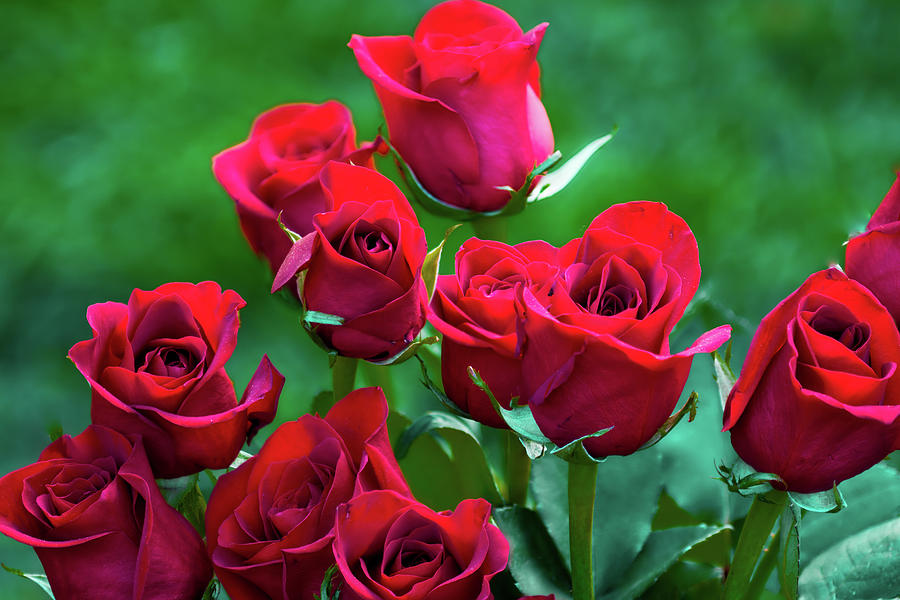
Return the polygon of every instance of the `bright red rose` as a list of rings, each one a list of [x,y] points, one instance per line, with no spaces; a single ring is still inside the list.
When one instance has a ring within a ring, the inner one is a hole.
[[[850,239],[846,249],[846,271],[847,275],[865,285],[891,313],[896,323],[900,324],[900,174],[897,179],[870,220],[864,233]]]
[[[295,243],[275,277],[273,292],[290,282],[296,274],[303,271],[301,299],[306,310],[340,317],[344,321],[341,325],[313,324],[314,331],[328,346],[345,356],[377,361],[389,358],[406,348],[424,326],[428,294],[420,273],[427,251],[425,235],[405,197],[389,179],[370,169],[331,162],[321,173],[322,187],[331,202],[332,210],[315,216],[313,232]]]
[[[122,435],[104,427],[92,425],[75,438],[65,435],[48,446],[41,454],[38,462],[0,477],[0,531],[18,541],[33,546],[43,566],[56,600],[196,600],[203,592],[212,574],[201,538],[186,519],[166,503],[157,487],[140,439],[134,444]]]
[[[326,569],[334,563],[331,550],[336,507],[362,492],[377,489],[390,489],[406,495],[409,491],[389,443],[386,426],[388,407],[383,394],[379,388],[365,388],[351,393],[333,407],[324,419],[309,414],[282,425],[267,439],[259,453],[234,470],[220,477],[211,495],[206,513],[206,528],[208,549],[217,575],[232,600],[265,599],[308,600],[319,591]]]
[[[352,600],[435,600],[442,599],[489,600],[493,598],[490,588],[490,579],[506,567],[509,553],[509,545],[499,529],[489,522],[491,505],[483,499],[463,500],[454,512],[437,513],[412,499],[389,491],[374,491],[358,496],[338,509],[334,553],[343,585],[340,597]]]
[[[472,382],[467,373],[469,365],[477,370],[501,404],[509,409],[511,398],[520,396],[521,364],[516,326],[516,289],[520,286],[528,287],[543,303],[548,302],[559,271],[557,264],[557,249],[544,241],[531,241],[512,246],[503,243],[470,238],[457,251],[455,275],[439,275],[430,307],[429,320],[443,335],[441,364],[444,390],[451,400],[478,421],[496,427],[506,427],[485,393]]]
[[[222,289],[215,283],[167,283],[151,291],[135,289],[127,304],[109,302],[90,306],[86,314],[95,336],[74,345],[68,355],[92,386],[91,420],[128,435],[141,435],[156,477],[179,477],[208,468],[226,468],[237,455],[242,444],[273,419],[284,379],[264,356],[239,403],[224,366],[234,350],[239,324],[238,310],[246,304],[236,292]]]
[[[247,140],[213,157],[213,170],[217,179],[234,201],[244,235],[255,252],[267,259],[273,272],[277,270],[292,244],[277,222],[280,213],[284,226],[301,235],[312,232],[312,216],[329,209],[328,200],[319,183],[318,173],[327,162],[334,160],[373,167],[371,157],[376,147],[374,142],[357,149],[351,112],[339,102],[331,101],[322,104],[290,104],[276,107],[260,115],[254,122]]]
[[[364,74],[371,79],[383,109],[393,145],[428,191],[447,204],[477,211],[492,211],[502,208],[510,199],[510,191],[498,190],[498,185],[521,189],[529,173],[553,152],[553,137],[550,124],[540,99],[539,72],[536,56],[547,24],[541,24],[525,34],[515,20],[501,9],[473,0],[451,0],[428,10],[412,36],[365,37],[354,35],[349,43]]]
[[[752,341],[740,375],[728,399],[724,414],[724,430],[730,430],[733,446],[742,459],[758,471],[779,474],[789,490],[805,493],[822,491],[871,467],[900,445],[900,375],[896,374],[900,357],[900,337],[889,313],[867,289],[834,268],[814,274],[763,319]]]
[[[583,237],[559,249],[561,280],[546,306],[529,288],[521,288],[520,327],[525,339],[522,367],[522,398],[527,401],[542,432],[556,444],[563,445],[601,429],[614,428],[602,436],[584,441],[584,446],[593,457],[631,454],[648,441],[673,411],[687,379],[694,353],[714,351],[730,337],[730,326],[723,326],[702,335],[690,348],[673,355],[667,338],[697,289],[700,277],[697,242],[686,223],[660,203],[633,202],[613,206],[594,219]]]

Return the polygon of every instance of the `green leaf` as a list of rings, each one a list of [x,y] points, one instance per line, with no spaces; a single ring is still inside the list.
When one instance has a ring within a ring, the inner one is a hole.
[[[800,597],[811,600],[835,600],[849,598],[861,600],[872,600],[897,597],[900,586],[900,517],[872,527],[848,538],[816,557],[802,572],[799,581]]]
[[[567,568],[538,514],[532,510],[519,506],[511,506],[494,509],[492,513],[494,520],[505,536],[510,545],[510,553],[508,566],[522,595],[544,595],[555,594],[558,600],[571,597],[571,584]]]
[[[595,588],[599,592],[615,585],[622,574],[638,554],[651,531],[651,524],[656,513],[665,470],[661,456],[656,447],[627,457],[610,456],[598,469],[594,515],[593,548],[595,576]],[[567,466],[564,461],[548,459],[535,461],[532,466],[531,495],[535,500],[536,508],[564,561],[569,561],[568,506],[567,493]]]
[[[652,532],[638,555],[625,572],[616,588],[603,596],[601,600],[622,600],[638,598],[647,589],[683,555],[699,543],[726,529],[727,526],[698,525],[698,526],[672,528]]]
[[[54,597],[46,575],[42,573],[38,574],[25,573],[21,570],[10,567],[5,564],[0,563],[3,569],[10,573],[29,580],[36,584],[47,594],[49,598],[54,599]]]
[[[803,509],[813,512],[837,513],[847,506],[847,504],[836,483],[831,490],[808,494],[802,494],[794,492],[787,492],[792,503]]]
[[[581,464],[600,463],[605,462],[607,458],[595,458],[587,451],[583,444],[584,441],[591,438],[599,437],[611,431],[614,427],[609,427],[581,437],[561,447],[554,446],[550,449],[550,453],[568,462],[576,462]]]
[[[477,371],[470,365],[467,369],[468,375],[475,385],[485,392],[497,412],[510,428],[521,438],[543,445],[552,445],[552,441],[541,432],[528,405],[517,406],[514,398],[511,404],[511,409],[506,409],[500,405],[490,388]],[[543,451],[537,456],[528,455],[533,459],[543,455]],[[526,445],[526,451],[530,448]]]
[[[714,371],[714,377],[716,381],[722,408],[724,409],[728,397],[737,379],[730,366],[731,346],[731,340],[729,340],[724,360],[716,351],[711,353],[713,359]]]
[[[674,414],[667,418],[663,424],[657,431],[640,449],[642,450],[653,446],[666,436],[681,420],[687,413],[688,417],[688,422],[692,422],[696,416],[699,397],[696,391],[692,391],[688,399],[682,407]]]
[[[478,440],[470,424],[457,416],[437,411],[429,411],[418,418],[402,432],[394,447],[394,453],[398,460],[406,457],[412,444],[421,434],[441,429],[455,429],[463,432]]]
[[[438,416],[432,412],[426,419],[417,421],[419,433],[414,436],[406,418],[393,412],[388,424],[393,432],[393,447],[402,451],[395,452],[406,479],[416,498],[436,510],[454,509],[460,501],[466,498],[484,498],[496,506],[503,503],[493,474],[475,432],[478,424],[465,425],[454,415]]]
[[[800,534],[799,530],[801,517],[801,508],[795,504],[789,503],[781,517],[780,532],[780,541],[781,549],[779,553],[778,568],[781,591],[788,600],[798,600],[798,580],[800,568]]]
[[[840,484],[842,493],[848,500],[848,505],[837,515],[826,513],[808,513],[803,517],[802,529],[801,566],[805,567],[810,561],[830,547],[855,533],[900,515],[900,478],[895,470],[883,464],[877,464],[867,471]]]
[[[439,271],[441,255],[444,246],[452,233],[462,225],[456,224],[447,229],[441,242],[434,248],[427,253],[421,269],[421,274],[426,286],[429,302],[436,286],[436,281]]]
[[[557,194],[569,184],[581,170],[594,153],[609,142],[615,135],[617,131],[617,126],[610,133],[589,143],[562,165],[553,171],[544,175],[535,188],[529,195],[527,199],[528,203],[539,201]]]
[[[344,324],[344,318],[339,316],[316,311],[309,310],[304,312],[302,318],[304,323],[311,324],[333,325],[338,326]]]

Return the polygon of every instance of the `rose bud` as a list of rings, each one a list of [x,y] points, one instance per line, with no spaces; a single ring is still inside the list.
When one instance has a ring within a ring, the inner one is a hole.
[[[234,200],[243,233],[254,251],[268,260],[273,272],[277,271],[291,245],[290,239],[277,222],[279,215],[285,227],[301,235],[312,232],[312,216],[328,209],[328,201],[319,184],[318,173],[327,162],[334,160],[373,167],[371,157],[377,146],[376,142],[357,148],[351,112],[339,102],[331,101],[322,104],[290,104],[277,107],[263,113],[254,122],[247,140],[213,157],[213,171],[218,181]]]
[[[524,338],[522,397],[530,405],[540,431],[560,447],[589,434],[612,427],[606,434],[583,441],[585,449],[595,458],[633,453],[644,445],[670,416],[685,385],[694,353],[714,351],[730,337],[730,326],[722,326],[702,335],[691,347],[674,355],[670,351],[668,337],[697,289],[700,277],[697,242],[686,223],[660,203],[634,202],[612,206],[593,221],[582,238],[571,242],[558,251],[562,280],[546,306],[529,288],[520,288],[521,303],[520,328]]]
[[[437,513],[412,499],[389,491],[373,491],[358,496],[338,509],[333,550],[342,581],[341,597],[350,600],[434,600],[449,598],[471,600],[488,600],[493,598],[490,588],[490,579],[506,567],[509,553],[509,545],[499,529],[489,522],[491,505],[483,499],[463,500],[454,512]]]
[[[217,576],[232,600],[276,598],[290,600],[308,600],[318,593],[326,571],[334,562],[331,551],[336,508],[360,492],[376,489],[390,489],[406,495],[409,491],[389,443],[386,422],[389,410],[383,394],[379,388],[366,388],[352,392],[332,407],[324,419],[309,414],[282,425],[266,440],[259,453],[219,479],[211,495],[206,513],[206,528],[208,549]]]
[[[155,475],[161,478],[179,477],[206,469],[225,468],[236,458],[242,444],[273,419],[284,380],[265,355],[239,403],[224,366],[234,350],[239,324],[238,310],[246,304],[234,290],[222,291],[217,283],[167,283],[151,291],[135,289],[127,304],[108,302],[89,306],[86,316],[95,336],[74,345],[68,355],[92,386],[91,422],[105,425],[127,435],[141,435]]]
[[[900,324],[900,174],[869,222],[865,232],[849,240],[846,250],[846,272],[849,277],[865,285],[891,313],[896,323]]]
[[[896,373],[900,355],[900,337],[889,313],[866,288],[834,268],[816,273],[768,314],[761,322],[752,341],[740,375],[729,396],[724,413],[724,430],[730,430],[733,446],[742,459],[758,471],[779,475],[788,490],[804,493],[822,491],[871,467],[900,445],[900,376]]]
[[[390,141],[424,187],[445,204],[480,212],[500,210],[510,200],[510,192],[497,187],[522,188],[534,167],[552,154],[554,141],[550,124],[540,99],[539,70],[536,57],[547,23],[541,24],[525,34],[513,18],[499,8],[473,0],[454,0],[437,5],[426,13],[412,36],[363,37],[355,34],[349,43],[364,74],[372,80],[389,128]]]
[[[510,399],[520,396],[521,364],[516,327],[516,287],[523,286],[531,290],[536,297],[548,302],[559,271],[557,264],[557,249],[544,241],[531,241],[512,246],[503,243],[472,238],[466,241],[457,252],[455,275],[439,275],[429,311],[429,321],[443,334],[441,367],[444,390],[449,398],[477,421],[495,427],[508,427],[495,410],[486,393],[477,387],[469,377],[467,370],[470,365],[481,375],[496,398],[505,408],[510,408]]]
[[[140,439],[134,444],[121,434],[101,426],[91,425],[77,437],[63,436],[49,445],[41,454],[38,462],[0,477],[0,531],[18,541],[33,546],[43,566],[55,598],[59,600],[121,599],[148,600],[194,600],[201,596],[212,574],[202,541],[190,523],[165,501],[157,487]]]
[[[289,283],[298,272],[304,271],[301,297],[305,310],[338,317],[342,324],[314,323],[312,328],[325,344],[344,356],[376,361],[390,358],[402,351],[412,342],[425,323],[427,292],[420,273],[427,251],[425,235],[405,197],[389,179],[370,169],[332,162],[321,172],[321,183],[333,210],[314,216],[314,232],[296,242],[275,277],[273,292]]]

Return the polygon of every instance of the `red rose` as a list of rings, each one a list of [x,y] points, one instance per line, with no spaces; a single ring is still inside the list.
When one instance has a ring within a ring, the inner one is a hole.
[[[399,353],[414,339],[425,323],[427,292],[420,273],[427,251],[425,235],[405,197],[389,179],[370,169],[331,162],[321,173],[322,188],[331,201],[332,211],[315,215],[313,232],[295,243],[275,277],[273,291],[287,284],[298,271],[304,271],[301,298],[306,310],[341,317],[343,324],[313,324],[315,332],[329,346],[344,356],[376,360],[386,359]]]
[[[900,174],[897,179],[870,220],[864,233],[850,239],[846,251],[846,271],[847,275],[865,285],[891,313],[896,323],[900,324]]]
[[[546,306],[529,288],[521,288],[521,330],[526,340],[522,366],[522,397],[527,401],[542,432],[560,446],[610,426],[614,428],[601,437],[586,440],[583,445],[593,457],[631,454],[648,441],[673,411],[687,379],[694,353],[713,351],[730,337],[730,326],[723,326],[704,334],[688,349],[671,355],[667,338],[697,289],[700,277],[697,242],[686,223],[660,203],[633,202],[613,206],[594,219],[583,237],[559,249],[561,281]]]
[[[489,600],[493,598],[490,588],[490,579],[506,567],[510,547],[499,529],[489,522],[491,505],[483,499],[463,500],[454,512],[437,513],[412,499],[389,491],[374,491],[358,496],[338,509],[334,547],[334,554],[343,583],[340,597],[349,600],[436,600],[440,599]]]
[[[363,72],[372,80],[387,122],[392,143],[426,189],[446,204],[477,211],[492,211],[502,208],[510,199],[510,192],[498,189],[501,185],[521,189],[529,173],[553,151],[553,136],[547,115],[539,98],[539,67],[535,59],[547,24],[541,24],[525,34],[513,18],[499,8],[472,0],[451,0],[428,10],[412,36],[365,37],[354,35],[349,43]]]
[[[319,184],[318,173],[327,162],[334,160],[372,166],[371,156],[377,146],[373,142],[357,150],[351,112],[339,102],[331,101],[322,104],[290,104],[277,107],[263,113],[254,122],[247,140],[213,157],[213,170],[217,179],[234,201],[244,234],[254,251],[267,259],[274,273],[292,244],[277,222],[279,214],[285,226],[302,235],[312,231],[312,216],[328,209],[328,201]]]
[[[386,427],[388,407],[380,388],[367,388],[352,392],[334,406],[324,419],[309,414],[282,425],[267,439],[259,453],[234,470],[221,476],[212,492],[206,512],[207,546],[217,575],[232,600],[281,598],[295,600],[308,600],[319,591],[326,569],[334,562],[331,549],[336,508],[360,492],[375,489],[391,489],[407,495],[409,491],[389,443]]]
[[[65,435],[48,446],[41,454],[38,462],[0,477],[0,531],[18,541],[33,546],[43,566],[56,599],[196,600],[203,592],[212,574],[201,538],[186,519],[166,503],[156,485],[140,440],[133,444],[118,432],[92,424],[76,438]]]
[[[265,356],[239,403],[224,367],[235,347],[239,323],[238,310],[246,304],[232,289],[223,293],[217,283],[205,282],[196,285],[187,283],[167,283],[152,291],[134,290],[127,304],[109,302],[90,306],[86,314],[95,336],[72,346],[69,356],[92,387],[91,419],[95,423],[105,425],[127,435],[141,435],[156,477],[168,478],[182,476],[208,468],[226,468],[237,455],[242,444],[273,419],[284,379]]]
[[[758,471],[778,474],[790,490],[805,493],[830,489],[835,484],[864,471],[900,446],[900,375],[896,374],[900,357],[900,337],[889,313],[865,288],[834,268],[814,274],[763,319],[752,341],[740,375],[728,399],[724,414],[724,430],[731,430],[732,444],[740,457]]]
[[[557,264],[557,249],[543,241],[531,241],[512,246],[503,243],[472,238],[466,241],[457,252],[455,275],[439,275],[430,307],[429,320],[443,335],[441,368],[445,392],[452,401],[478,421],[496,427],[506,427],[484,392],[473,384],[466,370],[470,365],[478,371],[500,403],[508,409],[511,398],[520,396],[521,363],[516,327],[516,288],[526,286],[543,302],[547,302],[559,271]]]

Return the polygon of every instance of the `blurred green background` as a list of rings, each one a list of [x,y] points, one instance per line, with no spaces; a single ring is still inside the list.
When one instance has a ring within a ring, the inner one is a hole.
[[[238,347],[228,369],[241,392],[264,351],[287,377],[278,420],[294,419],[328,383],[325,358],[297,326],[293,307],[268,293],[271,276],[242,239],[231,201],[211,176],[210,156],[244,139],[255,115],[282,102],[340,100],[353,110],[360,139],[371,139],[382,121],[369,80],[360,73],[347,43],[351,33],[374,35],[410,33],[431,2],[400,0],[325,3],[273,0],[250,2],[147,0],[143,2],[47,1],[3,5],[0,111],[0,255],[0,387],[3,391],[0,473],[31,463],[48,441],[47,427],[58,421],[67,433],[79,433],[89,422],[89,389],[66,356],[69,346],[91,335],[83,314],[89,303],[126,300],[134,287],[148,289],[168,281],[215,280],[246,298]],[[528,2],[498,2],[527,29],[543,21],[551,22],[540,55],[544,100],[559,148],[566,156],[618,124],[619,133],[566,191],[512,219],[512,241],[540,238],[559,244],[579,235],[595,215],[614,202],[639,199],[660,200],[687,220],[699,240],[704,277],[697,307],[685,332],[726,322],[735,324],[735,355],[738,365],[759,318],[814,271],[841,260],[847,234],[861,229],[900,169],[900,49],[897,42],[900,3],[795,0],[643,2]],[[0,561],[27,570],[40,568],[30,549],[5,538],[0,539]],[[0,572],[0,597],[41,597],[32,585]],[[398,368],[414,403],[423,394],[415,384],[415,367]],[[431,243],[451,223],[422,216]],[[693,383],[708,389],[708,359],[699,357]],[[454,249],[471,231],[464,228],[451,239]],[[672,345],[682,349],[690,340],[678,335]],[[702,409],[719,410],[713,395]],[[711,464],[698,478],[713,476]]]

